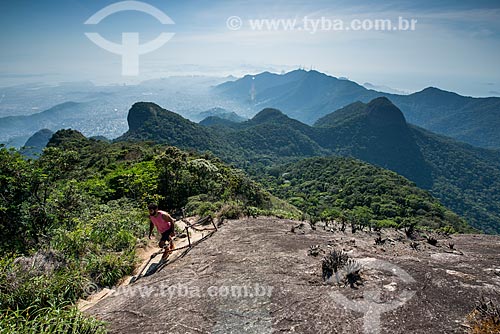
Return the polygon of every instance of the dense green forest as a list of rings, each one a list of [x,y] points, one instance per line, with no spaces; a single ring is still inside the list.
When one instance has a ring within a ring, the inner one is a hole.
[[[367,104],[355,103],[320,119],[316,125],[323,132],[318,138],[318,143],[339,155],[351,156],[397,172],[414,182],[420,187],[429,191],[445,205],[465,218],[473,226],[487,233],[500,233],[500,152],[473,147],[407,124],[398,109],[386,99],[378,99]]]
[[[398,227],[412,224],[421,227],[451,231],[470,232],[471,229],[464,220],[441,204],[427,192],[418,188],[411,182],[393,172],[353,159],[337,157],[312,158],[270,169],[270,173],[262,178],[262,183],[266,185],[273,194],[285,199],[317,220],[331,221],[335,220],[347,223],[356,223],[362,227]]]
[[[291,218],[301,218],[298,210],[271,195],[239,171],[229,167],[211,155],[200,155],[179,150],[174,147],[154,145],[150,143],[109,143],[86,138],[76,131],[62,130],[53,136],[43,154],[36,160],[27,160],[15,150],[0,149],[0,333],[67,332],[89,333],[102,332],[105,328],[98,322],[81,316],[73,306],[76,300],[87,295],[89,286],[102,287],[113,286],[124,276],[131,273],[136,263],[135,248],[144,243],[148,225],[146,205],[152,201],[158,202],[161,208],[172,211],[185,207],[189,215],[217,214],[221,217],[236,217],[242,214],[260,214]]]

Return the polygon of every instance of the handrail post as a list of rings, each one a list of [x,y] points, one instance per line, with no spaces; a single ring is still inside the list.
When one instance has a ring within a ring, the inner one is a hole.
[[[188,226],[186,226],[185,229],[188,240],[189,247],[191,247],[191,245],[189,233]]]

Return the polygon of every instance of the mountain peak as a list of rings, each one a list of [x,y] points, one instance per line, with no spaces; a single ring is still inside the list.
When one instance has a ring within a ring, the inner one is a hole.
[[[129,130],[115,141],[139,141],[150,140],[157,143],[166,144],[183,148],[195,148],[201,150],[206,150],[217,145],[221,145],[219,137],[204,127],[187,119],[176,113],[165,109],[154,103],[148,102],[140,102],[134,104],[129,111],[128,118]]]
[[[73,149],[76,147],[78,147],[87,142],[87,138],[80,132],[76,130],[70,129],[62,129],[55,132],[47,143],[47,147],[58,147],[64,149]]]
[[[433,87],[432,86],[426,88],[419,92],[413,93],[416,94],[420,94],[429,96],[434,97],[458,97],[463,98],[459,94],[452,92],[440,89],[441,88]]]
[[[44,147],[48,142],[54,133],[49,129],[41,129],[32,135],[27,141],[24,146],[27,147],[40,147],[38,146]]]
[[[137,102],[135,103],[134,103],[130,110],[131,111],[143,110],[143,111],[147,110],[151,113],[155,113],[160,110],[164,110],[160,106],[152,102]]]
[[[129,125],[129,129],[132,131],[139,129],[145,122],[152,118],[156,118],[161,113],[167,111],[162,108],[156,104],[151,102],[138,102],[133,105],[129,111],[127,119]]]
[[[251,122],[262,123],[277,120],[290,119],[284,113],[277,109],[271,108],[265,108],[254,116],[251,120],[253,121]]]
[[[393,104],[388,98],[384,97],[380,97],[370,101],[367,105],[367,110],[368,118],[371,123],[375,125],[381,126],[394,125],[406,125],[406,121],[404,116],[400,109]]]
[[[311,70],[313,69],[306,71],[304,71],[308,74],[306,75],[313,76],[330,77],[332,77],[324,73],[320,72],[316,70]]]
[[[432,86],[429,87],[428,87],[422,90],[422,92],[427,92],[440,91],[444,91],[436,87]]]

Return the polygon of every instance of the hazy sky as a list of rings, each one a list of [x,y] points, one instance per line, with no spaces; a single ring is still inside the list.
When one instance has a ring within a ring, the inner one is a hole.
[[[376,85],[384,85],[413,92],[432,85],[466,95],[483,96],[500,94],[500,1],[451,1],[435,0],[403,1],[335,0],[239,1],[192,0],[144,1],[167,14],[176,24],[164,25],[148,14],[132,11],[116,13],[94,26],[84,25],[85,21],[100,9],[118,1],[96,0],[65,0],[45,1],[23,0],[8,1],[0,0],[0,43],[0,85],[27,82],[92,80],[99,83],[122,82],[134,82],[154,77],[188,74],[239,75],[267,70],[278,72],[291,70],[300,66],[313,68],[335,76],[347,77],[359,83],[369,82]],[[399,17],[418,20],[415,31],[333,31],[325,29],[314,33],[303,26],[301,30],[253,30],[249,20],[268,19],[296,19],[300,26],[304,17],[313,20],[344,20],[348,25],[352,20],[379,19],[390,19],[397,23]],[[84,32],[97,32],[110,41],[120,43],[122,32],[139,32],[141,44],[154,39],[162,32],[172,32],[176,35],[161,48],[140,58],[140,76],[130,78],[121,76],[121,57],[104,50],[93,43],[85,36]],[[227,25],[228,18],[233,16],[241,18],[241,30],[230,30]]]

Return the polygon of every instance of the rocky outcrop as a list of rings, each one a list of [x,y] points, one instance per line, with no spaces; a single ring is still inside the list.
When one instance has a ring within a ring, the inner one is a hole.
[[[329,232],[319,226],[313,231],[307,224],[275,219],[252,219],[227,222],[210,238],[195,248],[185,256],[159,272],[121,290],[91,308],[89,313],[108,322],[111,333],[263,333],[286,332],[309,333],[365,333],[369,330],[392,334],[401,333],[461,333],[466,315],[474,309],[475,303],[481,295],[490,296],[500,289],[500,281],[497,255],[500,251],[500,237],[462,234],[449,239],[438,238],[437,246],[431,246],[423,239],[415,241],[408,240],[402,231],[382,231],[383,244],[375,245],[376,234]],[[361,274],[363,284],[354,289],[322,281],[322,257],[333,249],[343,250],[362,267]],[[412,241],[418,244],[417,251],[409,245]],[[454,243],[452,251],[447,243]],[[311,246],[316,250],[314,254],[310,252]]]

